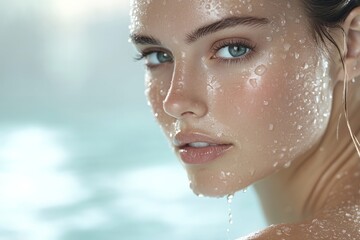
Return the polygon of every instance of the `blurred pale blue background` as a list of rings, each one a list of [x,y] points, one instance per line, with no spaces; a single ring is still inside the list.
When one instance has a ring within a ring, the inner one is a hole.
[[[229,225],[228,206],[226,199],[197,198],[189,189],[185,172],[172,154],[149,110],[144,95],[142,64],[133,62],[135,51],[128,42],[128,0],[13,0],[0,2],[0,204],[0,239],[9,240],[139,240],[156,239],[161,240],[230,239],[256,230],[265,225],[252,188],[246,194],[238,192],[231,206],[234,224]]]

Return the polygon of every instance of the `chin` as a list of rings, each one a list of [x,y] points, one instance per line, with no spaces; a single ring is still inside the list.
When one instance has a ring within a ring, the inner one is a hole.
[[[242,180],[233,174],[226,173],[222,171],[219,173],[215,173],[215,174],[208,170],[204,169],[195,172],[191,171],[188,171],[188,176],[190,183],[190,187],[194,193],[199,196],[218,197],[218,198],[230,195],[245,188],[251,184],[247,184]]]

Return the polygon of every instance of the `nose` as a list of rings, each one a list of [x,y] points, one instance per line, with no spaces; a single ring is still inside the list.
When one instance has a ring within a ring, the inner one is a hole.
[[[200,118],[207,114],[208,108],[206,95],[203,84],[200,74],[198,74],[193,69],[185,70],[184,68],[180,69],[175,66],[170,86],[167,93],[165,100],[163,102],[163,108],[166,113],[171,116],[178,119],[189,117]]]

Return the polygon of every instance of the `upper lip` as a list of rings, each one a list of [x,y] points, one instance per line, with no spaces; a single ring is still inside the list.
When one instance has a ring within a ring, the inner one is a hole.
[[[219,145],[220,145],[231,144],[226,142],[221,141],[223,140],[217,139],[206,134],[201,133],[197,132],[193,132],[189,133],[180,132],[176,134],[173,140],[173,145],[180,148],[185,146],[191,143],[198,142],[202,142],[210,144]]]

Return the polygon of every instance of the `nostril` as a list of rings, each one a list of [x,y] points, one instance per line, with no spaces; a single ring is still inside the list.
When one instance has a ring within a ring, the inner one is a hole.
[[[195,113],[191,111],[188,111],[181,114],[182,118],[183,117],[191,115],[195,115]]]

